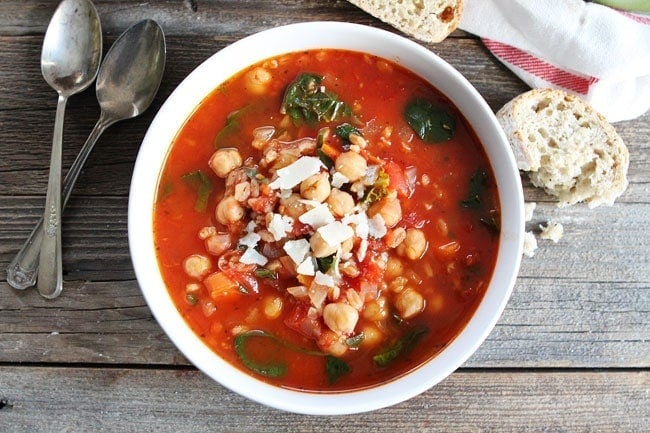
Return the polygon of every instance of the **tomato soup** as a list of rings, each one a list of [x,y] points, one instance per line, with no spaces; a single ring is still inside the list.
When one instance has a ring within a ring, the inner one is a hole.
[[[361,53],[326,49],[287,54],[253,65],[217,87],[195,110],[176,137],[160,176],[154,215],[154,234],[159,266],[172,299],[189,325],[213,351],[240,369],[264,381],[287,388],[317,392],[332,392],[370,387],[404,374],[437,354],[463,330],[482,298],[495,266],[500,228],[499,201],[494,176],[484,151],[461,113],[431,85],[393,62]]]

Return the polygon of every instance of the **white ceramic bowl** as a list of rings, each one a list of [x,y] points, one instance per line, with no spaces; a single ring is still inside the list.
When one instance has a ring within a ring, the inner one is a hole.
[[[192,363],[210,377],[229,389],[260,403],[291,412],[310,414],[345,414],[369,411],[395,404],[422,393],[448,376],[470,357],[489,334],[505,307],[515,281],[521,258],[524,227],[523,197],[519,174],[509,145],[493,113],[479,93],[459,72],[427,49],[407,39],[389,32],[355,24],[328,22],[313,22],[283,26],[249,36],[219,51],[194,70],[173,92],[155,117],[144,139],[136,161],[130,192],[128,219],[130,252],[138,282],[151,311],[171,340]],[[288,390],[267,384],[244,373],[223,360],[205,345],[193,332],[178,312],[167,290],[158,267],[154,245],[152,221],[157,182],[170,145],[180,128],[202,100],[220,83],[251,64],[276,55],[313,48],[338,48],[365,52],[391,60],[413,71],[431,83],[451,100],[464,115],[483,144],[496,177],[501,205],[501,225],[500,244],[495,271],[482,301],[470,321],[458,336],[438,355],[410,373],[388,383],[359,391],[338,393],[313,393]]]

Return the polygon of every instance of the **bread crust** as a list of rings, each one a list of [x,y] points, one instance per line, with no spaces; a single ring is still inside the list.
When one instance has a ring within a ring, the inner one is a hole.
[[[348,0],[353,4],[379,19],[393,26],[411,36],[427,43],[436,43],[445,39],[459,24],[462,15],[463,5],[463,0]]]
[[[516,97],[507,103],[497,112],[497,116],[511,144],[519,169],[528,173],[531,183],[558,198],[560,207],[585,201],[592,208],[601,205],[612,205],[628,186],[627,173],[629,162],[629,153],[623,141],[610,123],[581,98],[558,89],[534,89]]]

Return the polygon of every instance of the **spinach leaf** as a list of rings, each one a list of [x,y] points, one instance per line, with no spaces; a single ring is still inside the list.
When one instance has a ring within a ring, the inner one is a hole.
[[[330,133],[330,127],[324,127],[319,130],[317,136],[317,154],[322,163],[330,170],[334,167],[335,163],[333,159],[322,149],[326,141],[329,137]]]
[[[416,98],[408,103],[405,109],[404,114],[406,120],[411,127],[422,140],[431,143],[438,143],[450,140],[454,135],[455,121],[451,114],[442,108],[434,105],[428,100],[421,98]]]
[[[213,188],[210,178],[200,169],[186,174],[182,176],[182,179],[188,183],[191,187],[195,189],[197,193],[197,197],[194,208],[197,212],[205,212],[207,208],[208,200]]]
[[[158,190],[156,201],[161,201],[168,197],[173,191],[174,189],[174,184],[172,181],[166,180],[161,186]]]
[[[494,216],[484,216],[480,218],[480,221],[487,229],[492,235],[498,235],[500,232],[500,225],[498,219]]]
[[[335,383],[342,377],[347,374],[351,371],[351,367],[347,363],[342,360],[331,355],[326,355],[326,373],[328,377],[329,384],[331,385]]]
[[[326,273],[331,269],[335,262],[336,257],[336,254],[332,254],[332,255],[320,258],[316,258],[317,265],[320,272],[325,273]]]
[[[348,338],[345,341],[346,346],[351,347],[357,347],[364,341],[365,337],[364,333],[362,332],[358,334]]]
[[[334,167],[335,163],[327,154],[325,154],[321,148],[317,148],[317,154],[321,162],[325,165],[328,170],[330,170]]]
[[[241,108],[232,112],[227,116],[225,125],[217,134],[214,140],[215,147],[218,148],[229,146],[228,140],[236,133],[240,130],[241,126],[240,118],[248,111],[249,106],[245,106]]]
[[[365,191],[363,197],[360,202],[368,205],[372,203],[380,200],[388,194],[388,187],[390,184],[390,179],[388,175],[384,169],[380,168],[375,181],[372,186]]]
[[[350,143],[350,134],[354,134],[362,136],[362,133],[355,127],[348,123],[344,123],[339,125],[335,128],[335,132],[340,138],[346,142]]]
[[[487,185],[488,177],[486,172],[478,168],[471,176],[469,182],[469,190],[467,199],[461,201],[460,205],[465,208],[473,209],[477,209],[481,207],[483,202],[482,197],[483,194]]]
[[[417,343],[428,331],[428,329],[424,327],[419,327],[413,329],[404,335],[391,346],[386,348],[374,356],[372,357],[375,364],[381,367],[387,366],[389,364],[401,355],[405,354],[412,350]]]
[[[345,102],[339,100],[337,94],[323,89],[321,85],[323,80],[323,76],[310,73],[301,73],[287,88],[285,92],[281,107],[281,112],[289,114],[295,124],[305,123],[312,124],[322,120],[330,122],[351,114],[351,110]]]
[[[258,267],[254,272],[255,275],[261,278],[272,279],[277,279],[277,273],[267,268],[262,267]]]
[[[276,378],[285,375],[288,367],[283,363],[269,364],[261,364],[249,358],[246,352],[246,343],[249,338],[257,337],[264,338],[270,338],[276,340],[275,336],[264,331],[255,330],[257,331],[249,331],[239,334],[234,340],[234,348],[239,358],[244,366],[254,372],[264,376]]]

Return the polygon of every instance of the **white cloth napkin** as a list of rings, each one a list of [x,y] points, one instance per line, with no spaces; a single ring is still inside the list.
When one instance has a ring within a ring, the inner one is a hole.
[[[465,0],[465,6],[459,27],[482,38],[485,45],[496,57],[532,88],[547,87],[562,88],[583,98],[612,122],[632,119],[643,115],[650,107],[650,17],[618,11],[595,3],[587,3],[581,0]]]

